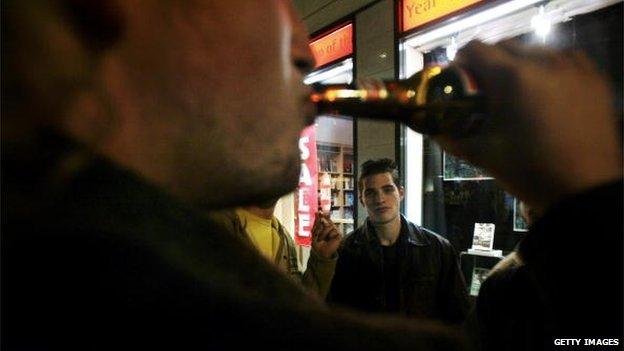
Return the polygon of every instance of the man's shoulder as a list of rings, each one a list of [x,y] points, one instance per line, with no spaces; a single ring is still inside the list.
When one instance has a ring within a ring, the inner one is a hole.
[[[431,230],[421,226],[415,224],[407,220],[408,226],[411,226],[412,231],[417,238],[426,243],[428,243],[443,247],[450,247],[452,246],[448,240],[439,234]]]
[[[212,211],[206,214],[206,218],[211,225],[212,225],[213,229],[225,231],[226,232],[241,237],[246,237],[243,225],[240,218],[234,209],[226,209],[220,210]]]
[[[346,234],[342,241],[341,245],[341,249],[350,248],[356,246],[360,244],[366,240],[366,235],[365,224],[363,224],[355,229],[355,230],[351,232]]]
[[[295,242],[293,238],[288,230],[285,225],[283,225],[279,219],[276,219],[278,226],[279,230],[281,234],[285,240],[285,244],[289,247],[295,248],[294,247],[296,246]]]
[[[430,239],[435,240],[441,242],[445,244],[450,244],[448,240],[439,234],[431,230],[421,226],[416,226],[421,232],[423,235]]]
[[[535,294],[535,279],[520,258],[514,252],[491,269],[482,285],[480,289],[480,299],[486,299],[490,301],[497,299],[502,300],[498,303],[506,303],[509,301],[515,301],[522,298],[528,299]]]
[[[222,224],[238,221],[240,221],[234,209],[225,209],[223,210],[217,210],[206,213],[208,219],[216,223]]]

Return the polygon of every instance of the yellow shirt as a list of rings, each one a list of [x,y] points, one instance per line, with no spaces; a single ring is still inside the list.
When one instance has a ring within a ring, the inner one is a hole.
[[[272,262],[275,260],[278,253],[280,241],[279,231],[279,224],[276,218],[268,219],[263,218],[243,209],[237,209],[236,212],[244,229],[247,233],[253,245],[266,257]]]

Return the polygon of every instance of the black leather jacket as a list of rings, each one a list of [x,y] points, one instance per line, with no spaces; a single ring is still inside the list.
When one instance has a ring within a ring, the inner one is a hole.
[[[444,238],[426,229],[417,226],[401,217],[401,232],[397,240],[399,276],[399,313],[409,316],[441,319],[450,323],[461,323],[467,314],[469,307],[465,283],[458,264],[457,254],[451,244]],[[328,298],[328,302],[372,312],[387,312],[383,272],[383,264],[382,247],[368,219],[365,224],[347,236],[341,246],[335,274]]]

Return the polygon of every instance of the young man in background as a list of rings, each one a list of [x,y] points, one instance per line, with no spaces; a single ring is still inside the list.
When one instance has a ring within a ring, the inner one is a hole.
[[[400,214],[400,203],[404,196],[404,189],[399,182],[399,174],[395,162],[389,159],[364,161],[358,180],[359,200],[368,213],[365,223],[345,238],[338,253],[339,257],[329,296],[331,302],[371,312],[391,313],[414,317],[439,319],[452,324],[460,324],[468,312],[469,304],[464,280],[459,267],[457,255],[450,243],[442,237],[410,222]]]

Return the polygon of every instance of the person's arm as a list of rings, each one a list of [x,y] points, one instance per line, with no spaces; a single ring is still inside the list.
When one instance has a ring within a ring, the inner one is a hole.
[[[622,157],[618,129],[612,108],[610,92],[605,79],[594,69],[588,59],[579,53],[557,52],[544,48],[533,48],[521,46],[513,42],[506,42],[492,46],[473,41],[459,52],[454,64],[461,66],[473,76],[487,99],[488,116],[475,134],[464,138],[455,138],[444,135],[435,136],[436,141],[447,151],[485,169],[509,192],[525,202],[539,213],[543,213],[556,202],[568,196],[622,177],[621,161]],[[587,98],[587,91],[591,91],[591,98]]]
[[[441,282],[439,290],[440,292],[438,303],[444,314],[444,320],[450,323],[458,324],[463,322],[467,315],[470,307],[464,278],[459,265],[458,255],[450,243],[443,241],[442,256],[443,260]]]
[[[511,309],[507,302],[511,299],[511,303],[517,302],[510,298],[518,293],[510,290],[507,276],[511,274],[511,270],[504,270],[495,275],[490,277],[483,282],[480,288],[473,314],[468,318],[473,318],[471,326],[471,336],[476,347],[483,351],[492,351],[505,349],[512,341],[508,334],[510,328],[508,322],[510,318]],[[522,333],[518,329],[517,333]]]
[[[316,292],[322,300],[327,297],[329,291],[336,267],[337,259],[337,254],[330,258],[324,257],[313,248],[311,250],[306,269],[302,276],[302,282],[306,289]]]
[[[340,258],[336,265],[335,271],[326,300],[329,304],[334,305],[350,306],[351,301],[350,296],[351,288],[353,285],[350,278],[353,270],[349,266],[351,261],[348,252],[344,251],[344,247],[338,250]]]
[[[305,287],[317,293],[323,300],[327,297],[334,274],[338,257],[337,250],[341,240],[340,234],[335,226],[328,216],[320,212],[316,214],[316,220],[312,229],[312,246],[306,270],[302,277],[302,282]]]

